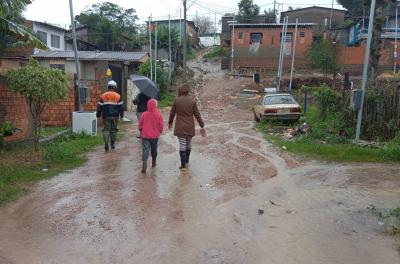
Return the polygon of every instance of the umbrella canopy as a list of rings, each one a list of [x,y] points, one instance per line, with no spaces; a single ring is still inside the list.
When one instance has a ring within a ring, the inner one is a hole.
[[[141,93],[146,95],[152,98],[157,99],[159,98],[159,88],[155,85],[153,81],[148,78],[144,76],[137,75],[133,75],[132,74],[131,79],[136,86],[137,86]]]

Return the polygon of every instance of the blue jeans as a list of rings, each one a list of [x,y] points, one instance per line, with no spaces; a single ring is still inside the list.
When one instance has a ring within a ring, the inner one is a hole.
[[[157,157],[157,152],[158,138],[154,139],[144,139],[143,137],[142,142],[142,159],[143,161],[147,161],[150,150],[151,150],[151,155],[153,160],[155,160]]]

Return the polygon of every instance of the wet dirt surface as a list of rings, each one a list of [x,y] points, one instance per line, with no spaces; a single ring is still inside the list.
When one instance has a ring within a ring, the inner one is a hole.
[[[246,80],[227,78],[217,64],[194,61],[190,67],[204,69],[196,73],[195,78],[203,78],[205,85],[199,89],[201,108],[208,132],[207,138],[195,137],[189,170],[183,174],[179,170],[178,142],[169,130],[160,138],[158,166],[144,175],[139,172],[141,148],[134,125],[128,128],[127,137],[117,145],[117,150],[106,153],[99,147],[88,155],[88,161],[83,167],[36,184],[30,193],[16,202],[0,208],[0,263],[202,263],[206,264],[265,263],[319,263],[400,263],[400,257],[394,248],[392,239],[382,235],[377,221],[365,208],[371,204],[381,207],[398,206],[400,195],[400,167],[396,165],[368,164],[336,164],[311,161],[299,162],[293,157],[276,149],[255,130],[249,106],[254,101],[233,96]]]

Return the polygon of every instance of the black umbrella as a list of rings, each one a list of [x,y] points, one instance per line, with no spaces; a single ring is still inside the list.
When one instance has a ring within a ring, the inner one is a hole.
[[[159,89],[152,80],[144,76],[137,75],[133,75],[132,74],[131,79],[133,82],[138,88],[142,94],[147,95],[147,96],[152,98],[157,99],[159,98]]]

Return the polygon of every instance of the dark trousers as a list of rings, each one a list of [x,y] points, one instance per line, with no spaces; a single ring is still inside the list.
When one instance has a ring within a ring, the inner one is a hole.
[[[112,144],[113,143],[116,141],[118,129],[117,127],[118,123],[118,117],[107,117],[103,119],[104,124],[103,131],[103,137],[105,144],[109,144],[109,142],[110,140]]]
[[[150,150],[151,150],[151,155],[153,160],[155,160],[157,156],[157,152],[158,138],[154,139],[144,139],[143,137],[142,142],[142,159],[143,161],[147,161]]]

